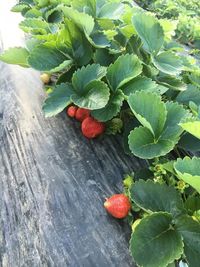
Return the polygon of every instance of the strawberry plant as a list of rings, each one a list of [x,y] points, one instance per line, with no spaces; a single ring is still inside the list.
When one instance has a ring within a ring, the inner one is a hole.
[[[200,22],[199,24],[200,6],[199,1],[195,0],[190,1],[182,0],[167,0],[169,1],[162,0],[158,0],[152,1],[144,0],[142,1],[137,1],[138,4],[149,10],[157,13],[160,18],[167,18],[173,20],[174,23],[177,23],[176,36],[177,40],[183,43],[189,44],[195,46],[199,48],[200,34]]]
[[[134,225],[130,248],[132,256],[139,266],[150,267],[163,267],[179,260],[187,261],[190,267],[197,267],[200,258],[199,203],[200,183],[199,158],[181,157],[200,150],[200,69],[198,60],[184,52],[184,47],[172,40],[176,30],[175,25],[166,19],[159,19],[153,14],[134,6],[132,1],[106,0],[23,0],[13,7],[13,12],[21,12],[25,19],[18,25],[27,35],[25,47],[15,47],[3,52],[0,56],[0,60],[10,64],[16,64],[22,67],[30,67],[42,72],[41,78],[44,83],[47,96],[42,107],[46,117],[55,116],[66,108],[68,116],[81,122],[81,129],[84,136],[88,138],[94,138],[102,134],[113,134],[122,133],[125,151],[148,161],[150,169],[144,170],[138,174],[138,181],[133,181],[129,176],[124,182],[126,188],[125,193],[130,197],[132,204],[133,216],[129,213],[129,221],[139,218]],[[119,219],[126,216],[130,210],[129,200],[124,202],[117,199],[110,206],[106,204],[107,210],[117,218],[115,211],[120,211]],[[153,161],[159,163],[151,167]],[[179,158],[173,162],[171,158]]]
[[[138,207],[137,218],[140,218],[136,226],[134,225],[130,243],[130,250],[133,257],[139,266],[151,266],[155,267],[174,266],[176,261],[181,258],[188,263],[188,266],[198,266],[200,257],[199,251],[200,247],[200,219],[199,215],[200,205],[200,199],[198,193],[200,184],[199,167],[200,159],[195,157],[191,159],[187,157],[176,161],[156,164],[152,169],[147,180],[140,179],[133,182],[129,189],[128,193],[134,206]],[[194,189],[187,186],[188,182]],[[157,257],[158,253],[161,256]],[[161,246],[162,254],[160,250]]]

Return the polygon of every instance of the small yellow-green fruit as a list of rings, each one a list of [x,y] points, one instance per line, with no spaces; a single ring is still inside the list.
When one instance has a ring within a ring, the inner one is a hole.
[[[186,183],[182,180],[181,180],[177,182],[177,188],[180,190],[184,190],[186,187]]]
[[[123,185],[127,188],[130,189],[133,184],[133,177],[129,175],[127,175],[123,181]]]
[[[49,84],[50,80],[51,80],[51,76],[49,74],[45,73],[41,74],[40,77],[41,81],[45,84]]]

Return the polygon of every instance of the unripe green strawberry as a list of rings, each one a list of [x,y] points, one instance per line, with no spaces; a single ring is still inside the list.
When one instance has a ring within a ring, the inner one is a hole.
[[[76,113],[75,117],[77,120],[82,122],[84,119],[90,116],[90,110],[83,108],[78,108],[77,112]]]
[[[110,213],[113,217],[121,219],[121,218],[125,218],[128,214],[131,209],[131,203],[129,199],[126,195],[122,194],[116,194],[107,199],[106,200],[104,204],[105,209]]]
[[[74,118],[76,114],[78,108],[75,106],[70,106],[67,110],[67,115],[72,118]]]
[[[95,119],[91,117],[87,117],[82,123],[81,127],[83,135],[88,138],[91,139],[96,137],[102,134],[105,130],[105,124],[101,122],[100,122]]]
[[[114,135],[121,132],[123,125],[123,121],[119,118],[113,118],[112,120],[107,123],[107,127],[106,134]]]
[[[49,74],[45,73],[41,74],[40,77],[41,81],[45,84],[48,84],[50,82],[51,78],[51,76]]]
[[[127,188],[130,189],[133,184],[133,177],[129,175],[127,175],[123,181],[123,185]]]

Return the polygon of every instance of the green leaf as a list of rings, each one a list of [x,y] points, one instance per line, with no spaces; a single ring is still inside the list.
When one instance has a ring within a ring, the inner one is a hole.
[[[108,67],[107,75],[107,79],[109,83],[113,90],[116,90],[137,76],[142,72],[142,65],[139,59],[134,55],[127,54],[119,57],[118,58],[115,62]]]
[[[194,72],[190,74],[192,75],[189,76],[189,78],[191,82],[191,84],[192,82],[195,86],[200,87],[200,73],[198,72]]]
[[[34,0],[20,0],[18,1],[21,5],[21,3],[24,3],[32,5],[34,4]],[[37,1],[38,1],[39,0],[37,0]]]
[[[159,212],[143,218],[137,226],[132,234],[130,243],[130,247],[131,253],[134,259],[139,266],[148,267],[166,267],[170,263],[176,259],[180,258],[183,252],[183,245],[182,240],[180,235],[173,227],[172,216],[167,213]]]
[[[3,52],[4,53],[0,55],[0,60],[6,63],[10,64],[14,64],[19,65],[23,67],[29,67],[29,65],[27,61],[28,59],[29,53],[27,49],[20,47],[13,47],[15,48],[10,48],[7,50]]]
[[[56,46],[56,39],[58,34],[56,33],[49,33],[47,34],[39,34],[32,36],[39,41],[40,41],[41,44],[45,42],[46,43],[51,43],[53,48],[54,47]],[[57,49],[59,47],[58,45]]]
[[[190,185],[194,188],[200,193],[200,167],[199,169],[200,163],[200,158],[195,157],[191,158],[186,157],[183,159],[179,159],[175,162],[174,167],[177,173],[179,178]]]
[[[44,7],[48,5],[49,3],[49,1],[47,0],[34,0],[32,1],[36,2],[39,7]]]
[[[143,209],[148,212],[150,211],[153,212],[164,211],[170,213],[174,216],[180,215],[183,211],[183,202],[181,196],[177,190],[173,187],[167,186],[166,184],[162,184],[156,183],[151,180],[143,181],[145,180],[140,180],[137,182],[135,182],[130,191],[132,201],[134,201],[137,205]]]
[[[159,23],[160,23],[164,31],[165,35],[165,40],[169,42],[176,33],[175,31],[177,27],[177,23],[179,22],[173,20],[165,19],[159,19]]]
[[[164,33],[162,28],[157,19],[151,15],[143,13],[137,13],[139,14],[134,15],[132,19],[132,22],[139,36],[142,40],[143,41],[145,50],[150,53],[157,54],[160,50],[164,42]]]
[[[102,81],[94,80],[85,86],[82,92],[81,91],[80,89],[75,92],[72,96],[72,100],[76,105],[80,107],[85,108],[92,110],[100,109],[104,107],[105,107],[109,100],[109,95],[110,95],[108,86],[103,82]]]
[[[199,107],[200,106],[197,106],[194,102],[190,101],[189,103],[189,107],[191,111],[194,116],[194,117],[198,117]]]
[[[132,80],[128,83],[126,84],[121,88],[125,95],[129,96],[129,95],[134,93],[137,91],[146,91],[154,93],[163,94],[168,90],[168,88],[164,86],[156,84],[156,82],[151,80],[151,79],[144,76],[139,76]]]
[[[130,39],[135,33],[135,31],[133,25],[128,25],[124,26],[119,28],[121,29],[119,29],[122,34],[127,38]]]
[[[200,140],[192,135],[188,133],[185,133],[180,139],[178,143],[178,147],[179,147],[187,151],[196,152],[200,151]]]
[[[113,55],[109,54],[109,50],[105,49],[96,49],[94,56],[94,62],[100,64],[102,66],[109,66],[113,61]]]
[[[34,34],[46,34],[51,32],[49,26],[49,24],[45,21],[44,21],[40,18],[28,18],[24,20],[19,24],[19,26],[24,32]]]
[[[163,168],[168,172],[174,175],[176,175],[174,168],[174,162],[176,161],[172,160],[169,160],[171,161],[168,161],[164,163],[161,165],[162,167]]]
[[[140,158],[145,159],[154,159],[152,158],[163,156],[170,152],[174,147],[175,145],[173,141],[172,140],[158,139],[157,142],[149,129],[145,127],[138,127],[140,128],[136,128],[132,131],[131,132],[129,136],[129,145],[130,149],[134,155]]]
[[[187,89],[187,85],[181,80],[178,78],[174,76],[167,75],[165,74],[164,76],[164,74],[160,77],[158,77],[158,81],[160,84],[169,88],[176,91],[185,91]]]
[[[91,115],[99,121],[101,121],[105,122],[112,119],[114,117],[119,113],[124,99],[124,96],[121,90],[119,90],[111,94],[110,98],[107,104],[104,108],[98,110],[94,110]]]
[[[74,74],[72,78],[72,83],[75,89],[81,93],[83,92],[84,94],[84,89],[91,81],[98,80],[102,79],[106,74],[106,68],[101,66],[98,64],[93,64],[91,65],[87,65],[87,66],[77,70]]]
[[[151,132],[153,136],[158,137],[162,131],[165,124],[166,118],[167,113],[165,105],[161,100],[160,96],[159,96],[155,94],[143,91],[139,91],[141,92],[136,92],[136,93],[129,96],[128,101],[130,107],[136,117],[140,122],[143,126],[147,127]]]
[[[24,2],[20,3],[19,3],[12,7],[11,11],[14,12],[24,12],[22,11],[27,10],[31,8],[27,3],[22,3]]]
[[[200,104],[200,89],[195,86],[191,85],[188,85],[187,90],[184,91],[179,93],[177,97],[176,96],[176,101],[177,101],[186,105],[189,105],[190,100],[191,101],[195,103],[195,104],[199,106]]]
[[[98,18],[97,21],[99,27],[104,31],[109,31],[111,33],[112,31],[114,35],[114,31],[116,35],[117,34],[116,29],[115,23],[114,21],[107,18]]]
[[[116,20],[120,19],[120,18],[124,11],[124,5],[120,3],[114,2],[112,3],[106,3],[106,4],[102,6],[97,15],[98,18],[107,18],[111,20]]]
[[[75,23],[83,32],[89,36],[92,32],[94,27],[94,21],[93,17],[85,13],[78,12],[78,11],[73,9],[73,8],[64,6],[66,7],[61,7],[61,9],[66,17]]]
[[[96,16],[96,1],[94,0],[78,0],[74,1],[71,1],[71,3],[72,7],[80,12],[85,13],[94,17]]]
[[[162,52],[156,56],[152,57],[152,60],[154,64],[161,72],[171,75],[176,75],[180,73],[182,69],[182,63],[180,59],[180,57],[176,56],[173,52],[169,51],[165,51],[167,52]]]
[[[194,221],[191,217],[187,216],[183,216],[179,218],[178,218],[176,223],[177,229],[177,230],[181,235],[183,237],[184,247],[184,252],[190,267],[199,267],[200,253],[200,223]]]
[[[184,205],[185,203],[185,207],[187,210],[188,214],[192,216],[196,210],[197,211],[200,210],[200,200],[199,196],[189,196],[185,202]]]
[[[64,69],[70,69],[72,65],[72,60],[65,60],[64,62],[59,65],[60,66],[53,68],[55,69],[52,69],[49,71],[50,73],[59,72]]]
[[[183,129],[197,138],[200,139],[200,121],[192,121],[190,122],[180,123],[180,125]]]
[[[181,53],[181,58],[183,66],[183,70],[187,72],[192,72],[190,71],[194,72],[197,70],[198,72],[197,62],[197,58],[196,60],[195,56],[191,56],[186,52],[185,54],[183,51],[184,51],[185,48],[187,52],[189,50],[187,50],[185,46],[184,48],[182,46],[182,50],[177,50],[177,52],[182,52],[183,52],[183,53]],[[188,77],[189,79],[189,76]]]
[[[62,74],[58,76],[56,83],[57,84],[59,84],[67,82],[71,82],[72,77],[75,71],[76,71],[76,67],[74,65],[71,69],[65,72],[62,72]]]
[[[101,48],[108,46],[109,46],[109,42],[104,34],[105,33],[99,32],[101,31],[96,30],[94,19],[93,17],[85,13],[78,12],[78,11],[73,9],[69,7],[62,7],[61,9],[66,17],[72,21],[83,33],[84,31],[85,36],[92,45],[98,48],[98,47]]]
[[[128,138],[129,135],[132,129],[134,129],[134,128],[139,126],[139,123],[135,117],[131,117],[131,118],[127,116],[126,116],[124,120],[123,135],[123,147],[126,154],[131,155],[131,151],[129,147]]]
[[[37,39],[33,38],[28,38],[25,43],[27,50],[30,52],[37,46],[41,44],[41,41]]]
[[[49,71],[53,72],[55,71],[59,71],[64,68],[70,67],[72,64],[72,60],[70,59],[58,49],[49,45],[47,45],[41,44],[43,45],[39,45],[32,50],[28,59],[28,64],[29,62],[30,66],[37,70],[42,71]]]
[[[57,10],[57,6],[56,8],[51,8],[46,11],[44,15],[46,20],[50,23],[60,23],[63,19],[63,13],[59,10]]]
[[[180,121],[185,119],[188,113],[184,108],[176,103],[168,102],[165,105],[161,100],[157,101],[153,94],[141,91],[134,94],[130,96],[134,109],[132,109],[135,115],[144,127],[135,128],[129,135],[129,146],[133,154],[141,158],[147,159],[151,159],[155,157],[163,156],[170,152],[178,141],[180,136],[183,131],[179,125]],[[154,129],[159,129],[159,127],[155,124],[160,122],[158,121],[162,122],[162,126],[158,132],[157,136],[153,135]],[[144,93],[146,96],[138,99],[135,95],[140,93],[142,97]],[[159,104],[160,103],[164,104],[164,108]],[[137,111],[136,113],[135,107],[137,107]],[[144,98],[146,100],[144,103]],[[152,124],[154,126],[152,129]]]
[[[37,18],[41,17],[42,19],[42,12],[35,8],[33,8],[29,10],[25,13],[24,17],[27,18]]]
[[[92,48],[88,41],[85,37],[83,32],[71,21],[66,19],[65,23],[65,27],[58,33],[57,41],[57,45],[66,47],[68,50],[70,54],[71,58],[73,58],[76,64],[76,65],[81,66],[85,65],[89,63],[92,57],[93,53]]]
[[[73,92],[73,90],[71,84],[67,83],[63,84],[61,84],[55,87],[53,91],[45,101],[43,106],[43,110],[45,114],[45,117],[51,117],[56,115],[59,113],[67,106],[71,103],[71,96]]]
[[[161,139],[165,139],[172,140],[176,143],[178,142],[179,138],[183,131],[179,124],[180,122],[185,120],[189,115],[189,112],[183,108],[184,107],[175,102],[166,102],[167,114],[167,116],[165,126],[163,132],[161,136]]]
[[[104,32],[100,32],[99,30],[94,30],[89,37],[88,35],[87,37],[88,41],[96,48],[103,48],[108,47],[110,46],[110,42]]]

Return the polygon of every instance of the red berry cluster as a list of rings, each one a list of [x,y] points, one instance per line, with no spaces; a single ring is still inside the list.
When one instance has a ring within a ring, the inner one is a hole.
[[[81,129],[84,136],[90,139],[94,138],[102,134],[105,130],[105,124],[102,122],[97,121],[97,120],[92,117],[91,118],[90,110],[82,108],[79,108],[75,106],[71,106],[67,109],[67,113],[69,117],[74,118],[81,122]]]

